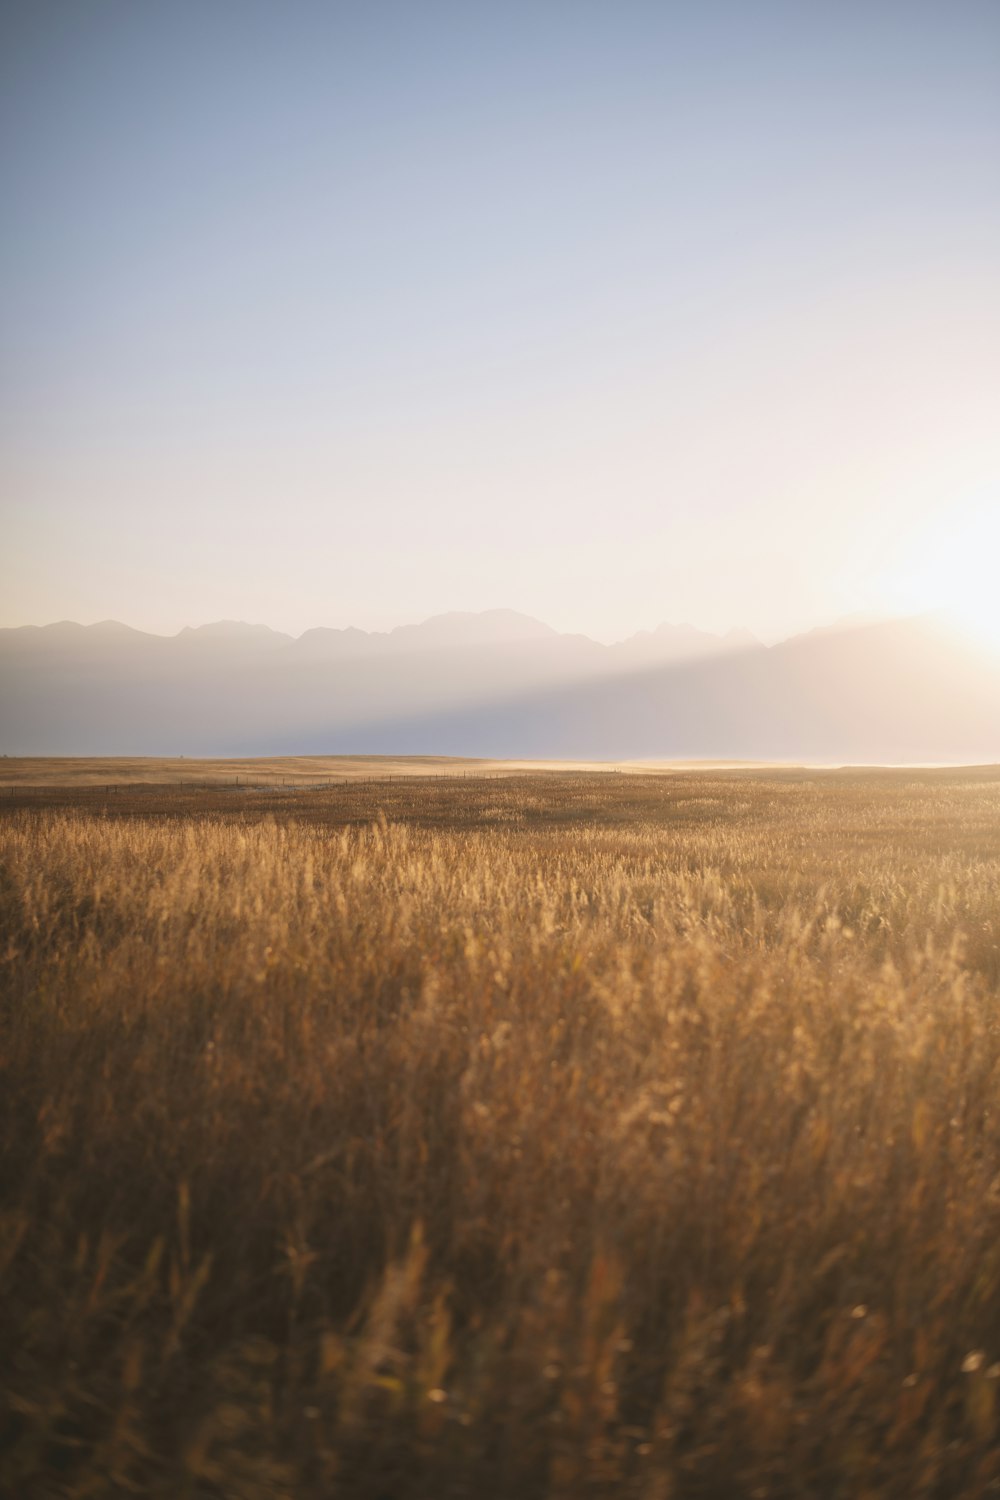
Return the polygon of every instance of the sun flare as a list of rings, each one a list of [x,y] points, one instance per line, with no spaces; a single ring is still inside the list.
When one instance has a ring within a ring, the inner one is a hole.
[[[891,605],[911,611],[938,611],[979,644],[1000,651],[1000,501],[954,510],[945,522],[920,534],[908,547],[903,567],[893,573],[888,589]]]

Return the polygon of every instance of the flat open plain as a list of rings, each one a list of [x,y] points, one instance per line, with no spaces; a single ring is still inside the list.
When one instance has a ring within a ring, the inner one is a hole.
[[[463,776],[398,774],[242,789],[211,776],[184,785],[100,775],[80,761],[79,781],[25,782],[0,804],[0,1491],[14,1495],[436,1500],[440,1497],[877,1497],[976,1500],[1000,1488],[1000,771],[633,770],[633,774],[463,765]]]
[[[457,777],[538,774],[560,775],[584,772],[592,774],[622,773],[641,774],[663,773],[702,768],[705,763],[669,761],[659,763],[629,762],[498,760],[437,756],[291,756],[259,758],[113,757],[3,757],[0,761],[0,789],[32,786],[63,787],[156,785],[161,786],[313,786],[348,781],[411,777]],[[724,769],[750,763],[717,762],[711,768]]]

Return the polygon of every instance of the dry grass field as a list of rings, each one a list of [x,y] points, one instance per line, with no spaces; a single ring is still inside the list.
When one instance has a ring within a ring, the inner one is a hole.
[[[1000,1493],[1000,771],[959,772],[735,773],[363,782],[292,794],[135,786],[115,795],[54,788],[0,804],[0,1490],[15,1497],[433,1500],[455,1497],[815,1500],[957,1500]]]
[[[346,781],[422,777],[511,774],[533,769],[544,770],[544,763],[476,760],[468,758],[437,756],[336,756],[332,755],[216,758],[174,757],[0,757],[0,789],[49,788],[106,788],[124,786],[187,786],[200,789],[220,789],[225,786],[306,788]],[[554,769],[580,770],[583,765],[553,762]]]
[[[632,762],[608,763],[524,760],[495,760],[442,756],[363,756],[331,755],[212,759],[176,757],[0,757],[0,794],[32,790],[70,789],[104,791],[138,787],[187,787],[200,790],[238,788],[264,790],[277,788],[314,789],[344,782],[420,778],[506,776],[528,773],[563,775],[570,773],[675,773],[679,770],[703,769],[706,762]],[[749,764],[738,762],[713,762],[713,768],[732,768]]]

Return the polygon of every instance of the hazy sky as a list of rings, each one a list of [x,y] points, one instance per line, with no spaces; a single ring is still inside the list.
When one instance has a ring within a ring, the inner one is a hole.
[[[386,627],[442,610],[511,606],[607,640],[669,618],[717,628],[743,623],[769,638],[857,609],[965,603],[1000,617],[1000,85],[1000,4],[995,0],[689,0],[491,0],[313,3],[308,0],[4,0],[0,7],[0,327],[2,331],[0,625],[111,617],[163,632],[226,615],[297,631],[316,624]]]

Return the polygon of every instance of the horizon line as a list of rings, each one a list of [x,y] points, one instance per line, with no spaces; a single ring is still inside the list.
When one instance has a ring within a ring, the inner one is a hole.
[[[222,617],[193,625],[187,624],[172,632],[153,631],[110,617],[85,622],[66,617],[38,624],[0,625],[0,634],[27,631],[52,631],[66,626],[88,632],[108,627],[156,640],[173,641],[226,627],[241,631],[266,633],[295,645],[313,634],[352,635],[373,640],[387,640],[400,633],[451,620],[480,620],[501,615],[539,627],[553,639],[584,642],[609,650],[669,631],[684,632],[723,644],[730,642],[764,650],[817,633],[835,633],[909,621],[934,620],[947,624],[953,623],[946,611],[930,609],[897,614],[875,611],[856,611],[766,640],[745,626],[736,625],[724,630],[716,630],[687,621],[663,619],[652,627],[640,627],[629,634],[606,642],[583,631],[562,631],[537,616],[507,607],[493,607],[480,610],[447,610],[403,622],[383,630],[369,630],[356,626],[312,625],[297,635],[261,621]],[[508,639],[495,644],[516,644]]]

